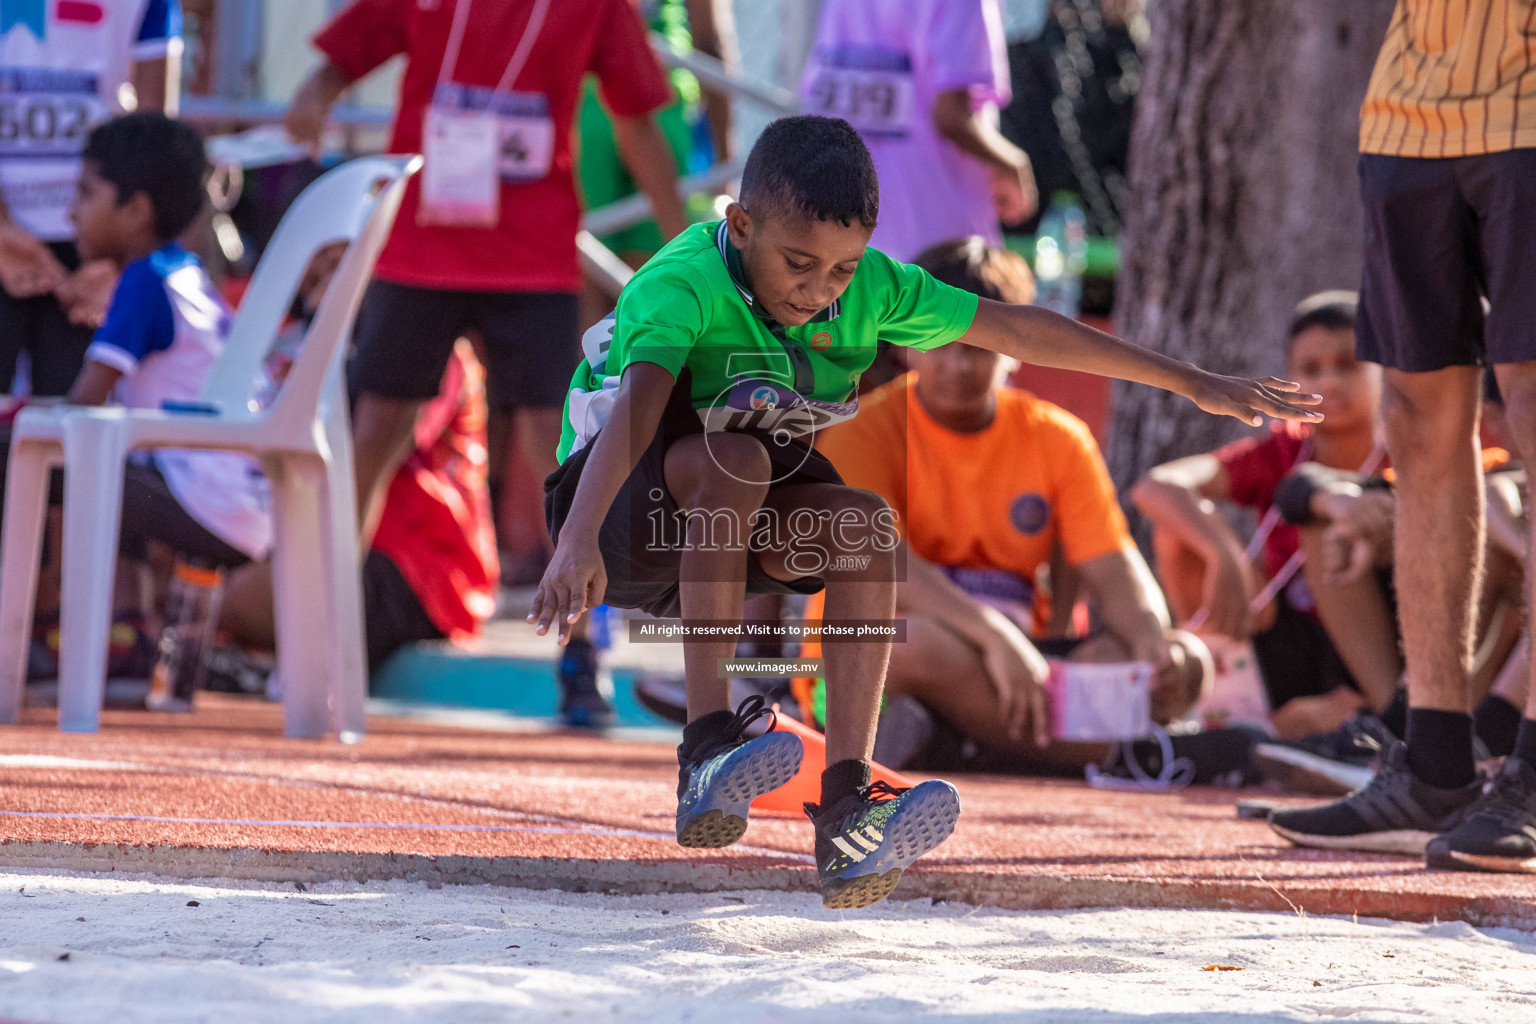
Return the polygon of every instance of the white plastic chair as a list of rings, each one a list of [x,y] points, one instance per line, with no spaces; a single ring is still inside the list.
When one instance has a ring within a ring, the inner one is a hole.
[[[96,732],[104,688],[125,459],[132,449],[205,448],[247,452],[261,459],[271,484],[274,520],[273,562],[278,671],[284,683],[285,732],[291,737],[322,737],[330,724],[344,742],[359,740],[365,731],[366,676],[352,455],[343,368],[347,343],[362,295],[419,157],[356,159],[329,172],[304,190],[285,215],[251,281],[228,341],[202,394],[218,415],[177,414],[153,410],[64,406],[23,410],[14,424],[0,550],[0,723],[19,717],[51,467],[64,465],[65,485],[59,705],[61,731]],[[317,249],[340,239],[352,242],[320,304],[295,362],[271,406],[256,411],[254,394],[260,368],[287,314],[304,270]]]

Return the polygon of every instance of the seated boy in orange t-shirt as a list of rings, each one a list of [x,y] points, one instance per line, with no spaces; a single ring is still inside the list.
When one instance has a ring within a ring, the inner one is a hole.
[[[1195,637],[1172,629],[1163,596],[1131,538],[1100,452],[1086,425],[1066,411],[1003,383],[1013,366],[996,354],[961,343],[910,356],[912,371],[862,399],[859,418],[821,433],[817,443],[850,485],[874,491],[891,504],[908,549],[906,578],[898,589],[898,616],[907,620],[907,643],[893,646],[886,694],[915,698],[927,711],[1008,764],[1028,768],[1077,768],[1105,757],[1105,745],[1057,742],[1042,730],[1023,735],[1024,698],[1048,675],[1047,656],[1085,662],[1145,661],[1154,666],[1153,715],[1163,724],[1188,711],[1202,691],[1209,670],[1208,653]],[[972,238],[932,247],[915,261],[938,280],[1002,302],[1030,302],[1034,285],[1022,258]],[[1085,638],[1071,635],[1073,600],[1065,594],[1081,583],[1096,609],[1099,629]],[[900,762],[920,754],[911,748],[880,751]]]

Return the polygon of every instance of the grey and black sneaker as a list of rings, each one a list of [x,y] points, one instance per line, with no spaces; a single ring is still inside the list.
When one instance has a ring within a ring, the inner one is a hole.
[[[722,729],[689,751],[679,746],[679,777],[676,828],[678,845],[691,848],[721,848],[737,842],[747,829],[751,801],[788,783],[798,773],[804,752],[802,740],[792,733],[773,730],[774,713],[759,695],[743,701]],[[743,739],[748,730],[763,717],[770,717],[769,730],[753,738]]]
[[[1315,807],[1274,811],[1269,818],[1273,831],[1297,845],[1318,848],[1422,856],[1430,839],[1459,825],[1482,789],[1481,780],[1460,788],[1442,789],[1422,783],[1413,776],[1406,762],[1407,746],[1399,740],[1388,747],[1369,784],[1341,800]]]
[[[1482,796],[1468,811],[1460,824],[1430,842],[1426,850],[1427,867],[1444,869],[1536,874],[1536,766],[1518,757],[1505,758],[1501,769]]]
[[[1287,791],[1322,796],[1345,795],[1367,785],[1373,776],[1374,767],[1381,755],[1397,738],[1376,715],[1360,711],[1334,730],[1293,741],[1270,740],[1257,745],[1254,750],[1254,761],[1265,781],[1277,783]]]
[[[897,789],[880,780],[845,797],[825,809],[811,802],[803,805],[815,828],[815,857],[824,906],[833,909],[853,909],[865,907],[889,896],[896,886],[904,869],[945,841],[953,831],[960,811],[957,789],[942,780],[928,780],[910,789]]]

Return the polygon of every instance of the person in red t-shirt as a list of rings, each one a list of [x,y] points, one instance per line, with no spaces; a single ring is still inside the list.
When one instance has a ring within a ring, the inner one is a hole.
[[[330,108],[346,88],[396,54],[407,56],[389,150],[426,155],[424,171],[412,180],[356,322],[354,457],[364,535],[377,509],[380,486],[407,445],[418,406],[433,396],[456,338],[477,331],[486,352],[489,399],[497,409],[514,413],[513,428],[537,480],[554,471],[565,394],[579,361],[578,293],[581,283],[576,241],[581,210],[572,169],[572,123],[585,75],[594,73],[612,118],[617,147],[668,239],[687,224],[676,189],[677,166],[653,115],[671,101],[671,89],[649,46],[646,29],[630,0],[355,0],[313,39],[325,60],[298,90],[286,123],[297,141],[318,142]],[[589,645],[579,644],[561,660],[566,701],[604,711]]]
[[[361,569],[368,665],[372,673],[397,651],[415,642],[445,639],[460,642],[474,638],[495,609],[499,568],[487,491],[486,405],[483,369],[468,343],[460,340],[452,351],[436,397],[421,409],[412,450],[391,478],[372,545]],[[251,563],[229,575],[219,624],[235,643],[251,649],[272,650],[275,644],[270,562]]]
[[[1393,699],[1402,670],[1389,594],[1370,582],[1356,596],[1353,631],[1333,638],[1318,618],[1309,582],[1292,560],[1301,549],[1297,529],[1283,522],[1266,523],[1262,561],[1257,565],[1216,505],[1228,501],[1266,515],[1274,505],[1277,487],[1292,471],[1309,462],[1348,472],[1373,471],[1381,460],[1379,415],[1380,369],[1354,360],[1354,293],[1332,292],[1310,297],[1299,306],[1288,333],[1288,372],[1305,390],[1322,394],[1325,418],[1318,426],[1275,423],[1267,435],[1244,439],[1213,452],[1180,459],[1154,468],[1133,490],[1132,500],[1154,525],[1153,544],[1158,571],[1177,621],[1201,623],[1205,631],[1241,640],[1252,639],[1278,727],[1298,735],[1335,727],[1361,706],[1361,696],[1379,712]],[[1284,728],[1284,706],[1300,697],[1288,714],[1307,711],[1295,729]],[[1279,592],[1255,611],[1255,599],[1273,580]]]

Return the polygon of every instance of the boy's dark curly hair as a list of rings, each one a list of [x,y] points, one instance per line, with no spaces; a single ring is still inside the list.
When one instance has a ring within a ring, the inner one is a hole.
[[[89,135],[82,156],[101,177],[115,185],[120,205],[139,192],[147,194],[155,211],[154,231],[162,243],[176,238],[193,222],[206,200],[205,181],[209,169],[202,138],[192,127],[155,112],[139,112],[117,117],[94,128]]]

